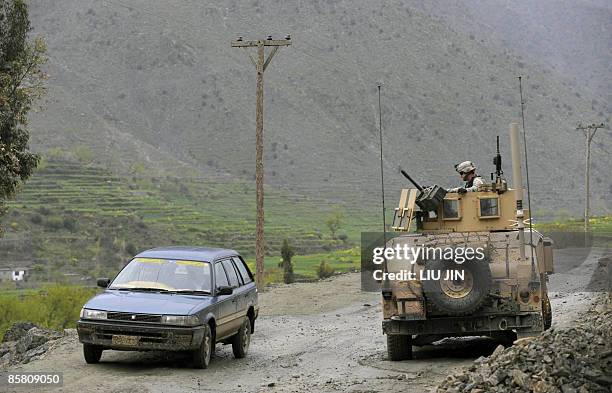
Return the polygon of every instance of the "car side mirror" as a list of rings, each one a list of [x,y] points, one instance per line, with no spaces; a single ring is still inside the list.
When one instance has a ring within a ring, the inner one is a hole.
[[[98,278],[97,281],[97,285],[98,287],[107,288],[110,283],[111,280],[108,278]]]
[[[233,292],[233,288],[229,286],[221,286],[217,288],[216,294],[221,296],[226,295],[231,295]]]

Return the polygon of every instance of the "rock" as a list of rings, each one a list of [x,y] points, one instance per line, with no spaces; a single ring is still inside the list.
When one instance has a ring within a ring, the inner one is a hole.
[[[34,327],[27,332],[24,337],[19,340],[17,344],[17,351],[20,353],[24,353],[31,349],[42,345],[48,341],[57,339],[61,338],[61,334],[51,330],[37,327]]]
[[[562,393],[576,393],[576,389],[575,389],[569,384],[565,384],[561,386],[561,389]]]
[[[510,375],[512,378],[512,382],[516,385],[524,389],[529,389],[531,384],[528,375],[519,369],[514,369],[510,370]]]
[[[0,358],[4,356],[4,355],[8,353],[15,352],[16,350],[17,342],[13,341],[7,341],[9,342],[5,342],[0,345]]]
[[[514,345],[519,346],[524,346],[529,344],[533,339],[533,337],[522,337],[524,338],[520,338],[514,341]]]
[[[491,355],[491,357],[495,357],[502,353],[504,350],[505,349],[503,345],[498,345],[494,351]]]
[[[553,393],[558,391],[558,389],[557,389],[551,385],[545,382],[540,380],[533,385],[533,393]]]
[[[29,330],[38,326],[31,322],[17,322],[12,325],[5,333],[3,339],[3,343],[13,341],[17,341],[24,337]]]
[[[594,381],[595,382],[600,385],[608,387],[612,386],[612,376],[610,375],[602,375],[595,378]]]
[[[496,386],[503,382],[508,376],[508,375],[504,370],[500,369],[499,368],[496,372],[491,375],[487,381],[493,386]]]

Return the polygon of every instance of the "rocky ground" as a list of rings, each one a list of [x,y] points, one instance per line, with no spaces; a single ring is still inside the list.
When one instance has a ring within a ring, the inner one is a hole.
[[[64,386],[55,390],[65,392],[239,392],[302,392],[309,391],[332,392],[376,392],[399,391],[403,392],[450,391],[462,392],[515,391],[523,384],[527,392],[530,387],[539,392],[581,392],[599,386],[605,390],[606,375],[602,366],[609,366],[609,355],[598,343],[610,343],[610,313],[599,308],[590,309],[602,294],[585,291],[592,276],[597,274],[598,262],[606,250],[581,251],[580,262],[575,263],[577,256],[570,249],[556,254],[557,265],[566,267],[550,278],[550,293],[554,317],[552,330],[538,339],[519,342],[515,347],[495,350],[498,345],[491,340],[480,338],[447,339],[415,350],[415,360],[391,363],[387,359],[385,337],[381,331],[381,309],[378,293],[361,293],[359,273],[342,275],[315,283],[275,287],[260,295],[262,314],[258,320],[247,359],[235,360],[229,347],[219,345],[210,368],[206,370],[191,369],[188,356],[152,352],[148,353],[105,351],[100,364],[86,365],[75,332],[69,329],[61,339],[49,341],[49,350],[40,355],[29,356],[29,362],[11,365],[7,371],[23,372],[27,371],[64,372]],[[9,391],[33,391],[29,387]],[[481,383],[476,375],[482,375],[482,387],[472,381]]]
[[[506,348],[499,346],[490,357],[477,359],[474,364],[458,373],[448,376],[436,391],[449,393],[470,392],[474,393],[495,392],[575,393],[610,392],[612,384],[612,301],[606,295],[601,295],[594,306],[584,313],[574,326],[562,328],[553,328],[543,333],[540,337],[519,339],[513,346]]]
[[[20,322],[15,324],[5,333],[2,344],[0,346],[0,368],[6,368],[15,364],[24,364],[43,355],[52,348],[63,335],[53,330],[45,329],[28,322]]]

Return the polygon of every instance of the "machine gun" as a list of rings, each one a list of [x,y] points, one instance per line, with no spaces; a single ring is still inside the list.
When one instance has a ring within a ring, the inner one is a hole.
[[[402,169],[400,169],[401,174],[409,180],[420,192],[415,202],[424,212],[432,211],[436,211],[438,207],[442,202],[446,194],[446,190],[442,188],[437,185],[426,187],[422,187],[415,181],[411,178],[409,174]]]
[[[493,159],[493,163],[495,166],[495,180],[494,177],[494,173],[491,173],[492,190],[497,192],[501,194],[507,190],[507,185],[506,181],[503,177],[502,162],[502,157],[500,153],[499,144],[499,136],[497,136],[496,145],[497,152]]]

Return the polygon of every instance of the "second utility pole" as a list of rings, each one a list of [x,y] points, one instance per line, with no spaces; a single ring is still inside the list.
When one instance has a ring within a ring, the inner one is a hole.
[[[585,200],[584,221],[585,243],[587,240],[587,234],[589,229],[590,209],[590,192],[589,188],[590,184],[589,180],[590,176],[590,145],[592,140],[596,133],[597,129],[605,127],[603,123],[599,124],[594,123],[589,125],[585,126],[579,123],[575,130],[583,130],[586,140],[586,148],[585,155],[586,153],[585,166]]]
[[[248,41],[243,41],[241,36],[230,45],[233,47],[244,48],[257,47],[257,61],[249,52],[249,57],[256,69],[257,74],[256,81],[257,85],[256,96],[256,201],[257,207],[256,230],[256,282],[258,290],[263,290],[264,284],[264,254],[265,250],[264,235],[264,192],[263,142],[263,75],[265,70],[271,61],[280,46],[287,46],[291,45],[291,39],[288,34],[284,40],[274,40],[269,35],[266,40]],[[266,60],[264,60],[265,56],[264,49],[267,45],[273,47]]]

